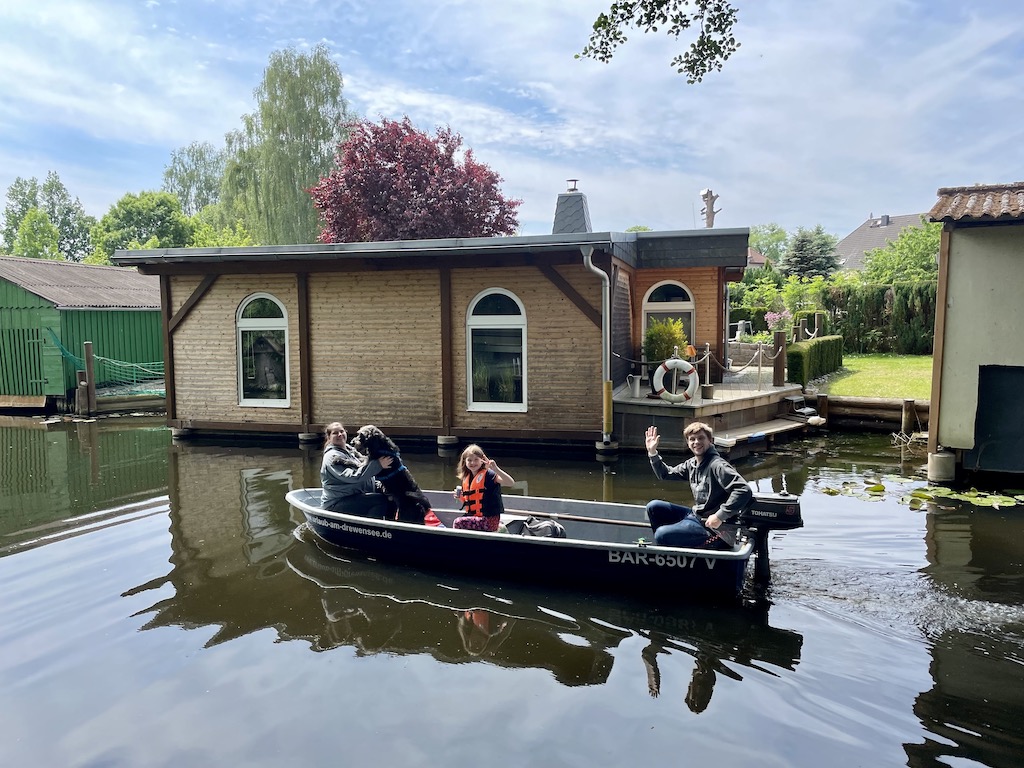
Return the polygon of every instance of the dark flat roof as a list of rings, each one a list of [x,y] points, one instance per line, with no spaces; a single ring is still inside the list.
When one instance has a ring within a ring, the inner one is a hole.
[[[552,253],[578,249],[589,245],[636,265],[643,253],[657,254],[661,260],[666,257],[711,259],[720,266],[745,266],[749,229],[743,228],[621,233],[610,232],[506,237],[433,239],[376,242],[209,248],[190,248],[134,250],[117,250],[112,259],[116,264],[149,267],[165,264],[184,264],[197,265],[222,262],[268,262],[351,259],[397,259],[412,256],[524,254]]]

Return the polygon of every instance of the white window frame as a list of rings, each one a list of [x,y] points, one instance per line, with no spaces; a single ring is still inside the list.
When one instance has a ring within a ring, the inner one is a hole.
[[[685,314],[689,314],[690,322],[690,331],[687,335],[687,344],[695,345],[693,333],[696,322],[696,304],[693,298],[693,292],[682,282],[675,280],[663,280],[649,288],[643,297],[642,310],[643,325],[641,335],[646,336],[649,320],[651,314],[666,314],[680,317]],[[686,302],[674,302],[650,301],[650,297],[660,288],[666,285],[671,285],[682,289],[691,299]]]
[[[466,317],[466,366],[467,410],[481,412],[509,412],[524,413],[528,411],[527,319],[524,305],[514,293],[502,288],[490,287],[478,293],[469,304]],[[477,329],[508,329],[517,327],[521,332],[521,340],[520,369],[522,402],[511,403],[487,401],[479,402],[474,401],[473,372],[473,331]],[[513,300],[519,308],[520,314],[516,316],[498,315],[474,316],[473,311],[482,299],[493,294],[501,294]]]
[[[236,353],[238,406],[251,407],[286,408],[290,406],[290,361],[288,331],[288,313],[283,303],[270,293],[258,292],[248,296],[240,303],[236,312]],[[244,393],[245,364],[243,358],[243,332],[262,331],[283,331],[285,344],[284,357],[284,397],[279,399],[257,398],[247,398]],[[242,318],[244,311],[249,304],[258,299],[266,299],[271,301],[280,309],[282,316],[278,318]]]

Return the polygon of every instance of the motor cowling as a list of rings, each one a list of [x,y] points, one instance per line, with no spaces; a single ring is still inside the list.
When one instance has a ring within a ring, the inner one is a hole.
[[[778,493],[762,493],[754,492],[752,504],[740,516],[740,525],[765,530],[786,530],[804,527],[800,508],[800,497],[786,492]]]

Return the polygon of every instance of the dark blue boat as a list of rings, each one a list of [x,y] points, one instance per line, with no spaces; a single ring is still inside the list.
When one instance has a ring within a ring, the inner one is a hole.
[[[643,506],[603,502],[507,495],[505,524],[524,518],[555,519],[565,528],[566,538],[540,537],[453,529],[452,520],[461,514],[448,491],[425,491],[437,516],[446,527],[433,527],[327,511],[320,508],[321,489],[297,489],[285,495],[289,503],[303,513],[311,529],[329,544],[359,551],[382,560],[454,572],[469,572],[479,577],[543,583],[548,586],[573,585],[595,590],[624,590],[654,594],[670,593],[676,599],[706,599],[738,596],[744,585],[748,563],[756,550],[767,569],[767,530],[801,526],[798,497],[758,496],[736,548],[729,550],[663,547],[648,542],[651,535]]]

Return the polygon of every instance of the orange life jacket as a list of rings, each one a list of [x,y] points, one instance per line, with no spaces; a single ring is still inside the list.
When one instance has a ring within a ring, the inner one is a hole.
[[[471,477],[467,475],[463,477],[462,484],[463,493],[462,495],[463,507],[465,508],[467,515],[478,516],[483,516],[483,501],[487,471],[487,467],[485,465],[480,471]]]

